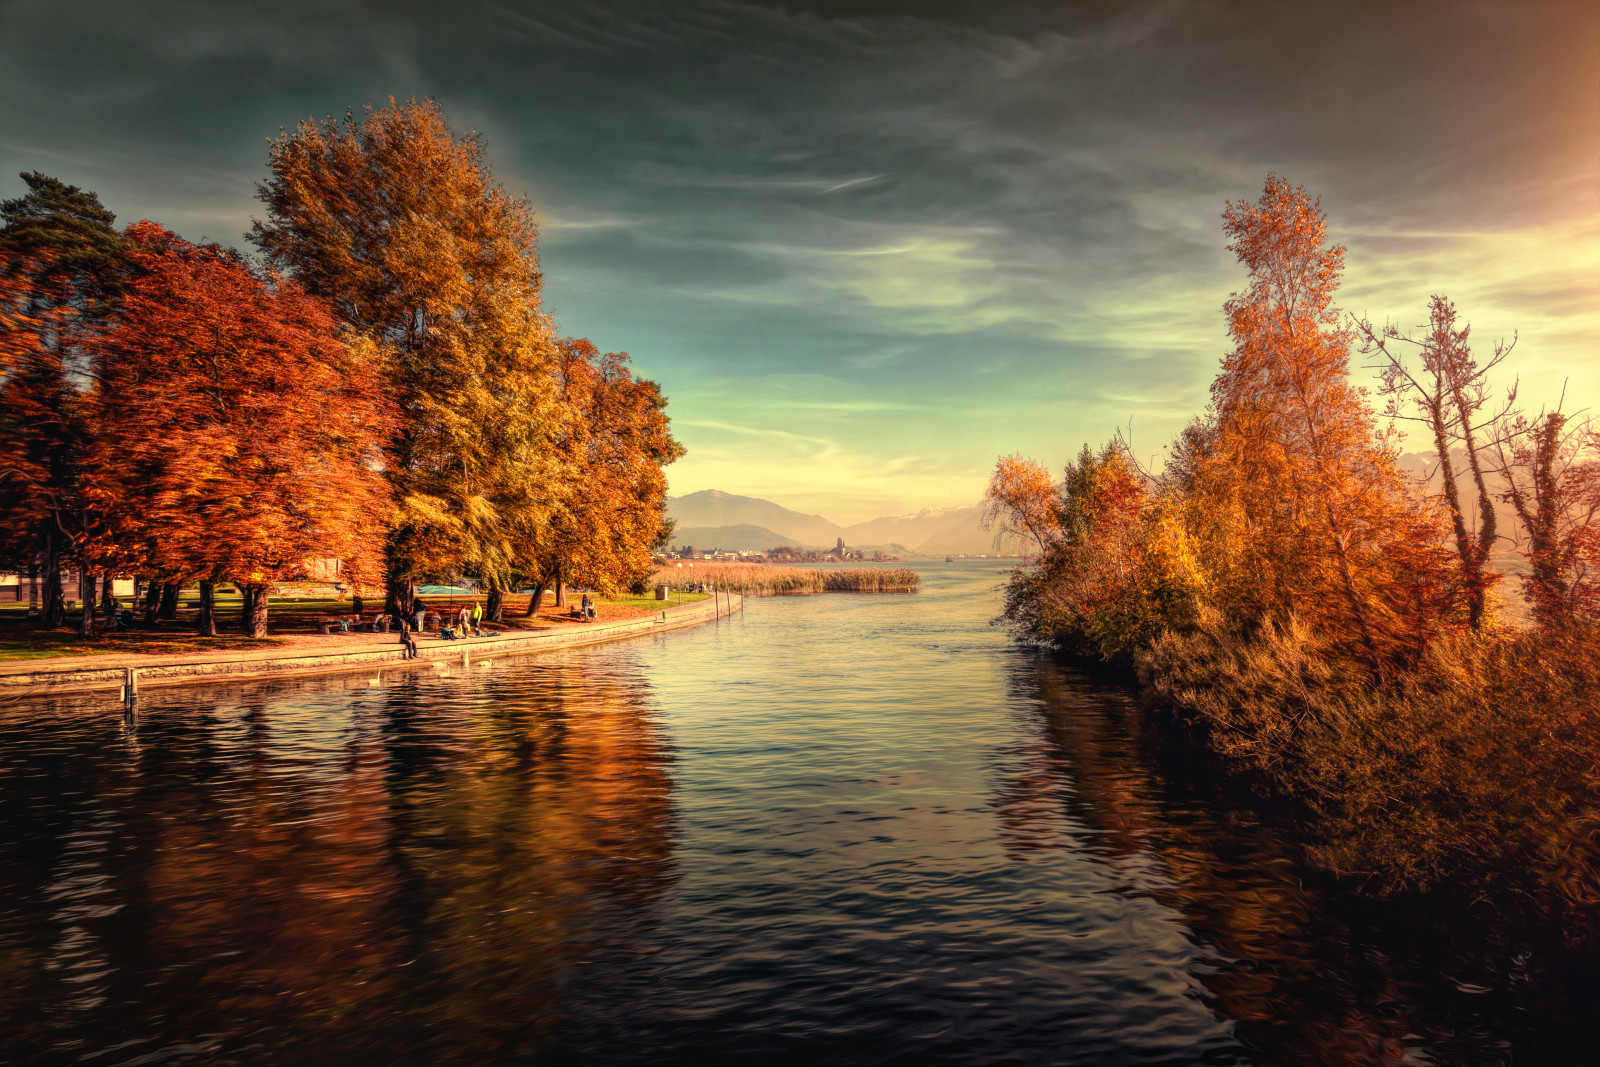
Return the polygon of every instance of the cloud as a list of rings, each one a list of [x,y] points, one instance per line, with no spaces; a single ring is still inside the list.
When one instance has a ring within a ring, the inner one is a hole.
[[[1227,343],[1219,306],[1243,275],[1224,250],[1218,217],[1226,199],[1252,198],[1270,169],[1322,195],[1334,236],[1350,246],[1344,305],[1410,323],[1436,288],[1452,294],[1481,339],[1519,331],[1524,383],[1574,379],[1574,395],[1600,401],[1593,354],[1600,142],[1593,56],[1600,51],[1600,10],[1580,0],[1501,5],[1141,2],[1108,4],[704,0],[685,4],[500,2],[378,7],[351,2],[287,3],[255,11],[183,0],[13,0],[0,8],[1,155],[98,190],[123,219],[152,216],[189,235],[233,239],[247,227],[269,135],[298,120],[396,96],[436,95],[458,127],[484,130],[497,177],[539,209],[547,304],[566,331],[624,351],[664,384],[690,454],[670,471],[675,491],[713,487],[762,495],[830,514],[971,503],[998,452],[1061,458],[1136,418],[1141,444],[1156,447],[1207,402],[1207,384]],[[0,174],[0,196],[17,195],[16,179]]]

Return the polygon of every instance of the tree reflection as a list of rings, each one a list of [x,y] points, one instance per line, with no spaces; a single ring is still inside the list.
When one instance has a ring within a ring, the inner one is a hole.
[[[44,743],[36,728],[15,731],[53,768],[44,776],[25,753],[0,781],[0,814],[41,806],[50,820],[1,819],[0,854],[24,860],[0,874],[0,978],[25,1004],[1,1022],[23,1059],[68,1059],[133,1040],[117,1058],[164,1048],[201,1056],[467,1062],[538,1050],[568,981],[637,952],[672,873],[675,812],[666,746],[641,679],[627,672],[538,662],[443,680],[421,671],[376,687],[329,681],[271,685],[214,707],[183,697],[148,709],[136,751],[111,749],[98,729],[68,729]]]
[[[1195,776],[1157,752],[1137,707],[1122,690],[1101,688],[1049,661],[1021,657],[1008,680],[1013,706],[1026,707],[1022,748],[1007,754],[1006,771],[991,793],[1008,851],[1019,860],[1048,849],[1090,849],[1114,874],[1124,893],[1153,896],[1179,911],[1200,945],[1192,971],[1200,995],[1267,1064],[1359,1065],[1427,1062],[1484,1064],[1513,1062],[1513,1040],[1521,1055],[1536,1054],[1539,1063],[1579,1062],[1559,1033],[1529,1033],[1513,1016],[1517,1005],[1467,984],[1466,975],[1482,969],[1470,932],[1446,917],[1408,913],[1405,905],[1362,906],[1316,884],[1296,858],[1296,843],[1239,806],[1224,803]]]

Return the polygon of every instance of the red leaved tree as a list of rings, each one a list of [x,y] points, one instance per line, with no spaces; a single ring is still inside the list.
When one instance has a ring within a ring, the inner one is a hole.
[[[269,585],[300,574],[307,559],[338,557],[355,580],[377,581],[388,507],[381,448],[392,428],[368,342],[342,340],[338,321],[327,306],[292,283],[258,275],[237,252],[215,245],[193,245],[152,222],[129,226],[131,272],[116,325],[100,342],[99,423],[91,481],[117,519],[109,539],[127,553],[144,554],[154,569],[201,579],[201,632],[215,632],[209,597],[213,583],[230,578],[245,593],[244,632],[257,637],[266,632]]]

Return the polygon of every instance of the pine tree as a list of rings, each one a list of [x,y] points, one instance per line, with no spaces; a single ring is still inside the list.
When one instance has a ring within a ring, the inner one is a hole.
[[[36,558],[45,584],[41,619],[47,628],[62,624],[62,567],[67,560],[78,563],[84,603],[81,629],[90,632],[93,595],[86,547],[97,521],[80,495],[79,474],[82,453],[91,434],[82,398],[95,372],[87,344],[104,323],[116,297],[123,244],[114,227],[115,216],[103,206],[96,195],[35,171],[21,175],[29,190],[25,196],[0,203],[0,268],[6,275],[13,324],[28,323],[27,330],[8,329],[10,355],[0,385],[0,510],[10,518],[0,536],[0,550],[15,563]]]

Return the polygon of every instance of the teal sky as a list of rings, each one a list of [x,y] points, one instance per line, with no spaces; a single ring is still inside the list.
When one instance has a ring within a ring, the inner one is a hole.
[[[1482,342],[1516,331],[1524,398],[1537,405],[1567,386],[1569,409],[1600,403],[1600,6],[1589,0],[1513,3],[1080,3],[276,4],[6,0],[0,6],[0,196],[18,195],[17,171],[36,168],[97,191],[124,222],[153,217],[190,236],[242,244],[271,134],[300,120],[396,96],[435,96],[459,130],[483,130],[497,176],[539,210],[547,305],[564,331],[628,353],[665,387],[688,456],[670,471],[675,494],[719,487],[843,521],[976,501],[998,453],[1019,451],[1053,465],[1121,426],[1151,458],[1203,404],[1226,340],[1219,305],[1243,278],[1224,250],[1219,218],[1225,200],[1255,197],[1270,170],[1321,195],[1335,238],[1349,245],[1345,308],[1414,325],[1432,291],[1452,296]]]

